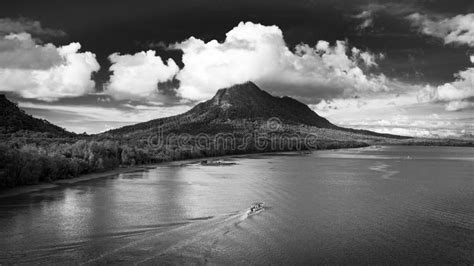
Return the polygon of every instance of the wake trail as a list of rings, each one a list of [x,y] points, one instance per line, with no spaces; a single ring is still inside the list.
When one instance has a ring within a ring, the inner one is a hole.
[[[198,241],[203,238],[209,237],[220,236],[219,231],[223,235],[233,227],[237,227],[238,225],[249,217],[248,210],[234,212],[213,217],[206,217],[206,219],[190,219],[188,224],[181,226],[162,232],[148,236],[106,252],[98,256],[81,263],[80,265],[112,263],[122,263],[127,262],[137,264],[144,263],[157,258],[163,255],[177,250]],[[217,240],[213,240],[210,244],[214,245]],[[153,256],[148,256],[153,253]]]
[[[146,264],[155,264],[161,261],[161,257],[170,254],[168,255],[187,253],[188,257],[199,261],[199,263],[203,263],[207,261],[207,257],[209,257],[213,246],[218,245],[219,237],[227,235],[231,231],[232,227],[236,228],[240,228],[240,224],[246,220],[264,211],[264,208],[251,213],[249,209],[234,214],[221,221],[216,221],[201,228],[199,232],[190,237],[180,241],[169,247],[157,253],[150,257],[147,257],[133,264],[135,265]],[[189,252],[179,252],[184,248],[193,244],[194,243],[199,243],[200,248],[204,247],[204,252],[200,251],[199,255],[193,254],[189,254]],[[207,238],[211,238],[206,242],[209,244],[205,245]],[[205,254],[203,258],[201,253]]]

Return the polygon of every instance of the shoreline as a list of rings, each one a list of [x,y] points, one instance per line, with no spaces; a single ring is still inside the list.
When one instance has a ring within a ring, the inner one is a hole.
[[[138,166],[122,167],[102,172],[91,173],[68,179],[62,179],[49,183],[41,183],[10,188],[0,191],[0,199],[36,192],[49,189],[57,188],[64,185],[68,185],[91,180],[101,178],[117,175],[124,173],[141,172],[161,166],[168,165],[180,166],[182,165],[205,160],[221,160],[227,158],[248,158],[252,156],[256,156],[268,154],[297,154],[302,152],[300,151],[276,151],[274,152],[251,153],[239,154],[235,154],[211,157],[205,157],[171,161],[167,161],[159,163],[139,165]]]
[[[326,149],[307,151],[309,150],[301,151],[278,151],[254,153],[233,154],[211,157],[204,157],[171,161],[167,161],[159,163],[148,164],[126,167],[121,167],[103,172],[91,173],[68,179],[63,179],[48,183],[40,183],[7,189],[0,191],[0,199],[5,198],[12,197],[24,194],[50,189],[57,188],[64,185],[74,184],[80,182],[117,175],[124,173],[141,172],[161,166],[169,165],[176,166],[180,166],[191,163],[198,162],[205,160],[220,160],[228,158],[249,158],[253,156],[272,155],[278,154],[285,155],[290,155],[305,154],[306,152],[310,152],[328,150],[336,150],[353,149],[373,147],[396,146],[408,146],[401,144],[397,145],[391,144],[380,145],[376,144],[366,145],[368,146],[348,148]],[[412,146],[431,147],[435,146],[416,145]]]
[[[90,180],[95,179],[116,175],[123,173],[138,172],[144,171],[153,167],[155,165],[157,168],[158,164],[147,164],[149,165],[143,165],[130,167],[126,167],[118,168],[101,172],[91,173],[68,179],[57,180],[53,182],[49,183],[41,183],[29,185],[7,189],[0,191],[0,199],[2,198],[13,197],[19,195],[43,190],[56,188],[61,186]]]

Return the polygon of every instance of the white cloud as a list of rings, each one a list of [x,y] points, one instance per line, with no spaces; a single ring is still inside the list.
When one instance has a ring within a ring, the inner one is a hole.
[[[406,18],[411,21],[413,26],[418,28],[424,34],[443,39],[446,44],[452,43],[465,44],[474,47],[474,13],[463,15],[458,15],[454,17],[442,19],[438,18],[432,18],[426,15],[417,13],[413,13]]]
[[[452,101],[446,104],[446,110],[449,111],[457,111],[467,109],[474,109],[474,103],[472,102],[467,101],[463,100],[465,101]]]
[[[89,52],[78,52],[81,47],[79,43],[71,43],[68,45],[57,47],[51,44],[41,45],[33,45],[33,41],[30,34],[24,33],[20,34],[11,34],[0,39],[0,59],[6,59],[0,65],[0,91],[10,91],[18,94],[25,98],[35,98],[48,101],[58,100],[58,98],[79,96],[93,91],[95,85],[91,78],[91,73],[100,69],[100,67],[93,53]]]
[[[59,54],[57,49],[53,44],[36,45],[30,34],[26,33],[20,33],[18,34],[10,34],[0,39],[0,68],[31,69],[47,69],[60,64],[63,62],[63,58]]]
[[[368,52],[363,52],[359,54],[361,58],[362,59],[366,66],[370,67],[373,66],[377,66],[377,63],[375,61],[376,57],[377,56]],[[384,57],[382,53],[380,56],[379,54],[379,58],[383,58]]]
[[[203,100],[212,97],[217,89],[252,80],[262,87],[278,94],[290,92],[300,96],[311,96],[318,100],[325,97],[363,91],[379,91],[388,89],[384,84],[385,76],[369,76],[364,73],[361,64],[366,67],[375,65],[375,57],[366,52],[361,53],[358,49],[353,51],[348,48],[346,42],[338,41],[332,47],[327,41],[319,41],[314,48],[305,44],[296,45],[294,53],[287,47],[284,41],[282,31],[276,26],[266,26],[249,22],[241,23],[226,34],[226,39],[221,43],[215,40],[207,42],[192,37],[180,43],[176,43],[173,47],[182,50],[184,67],[177,76],[181,83],[178,93],[181,97],[193,100]]]
[[[378,66],[377,62],[376,64],[376,59],[378,58],[383,59],[384,57],[384,55],[383,54],[377,55],[375,55],[366,51],[362,52],[357,48],[355,47],[354,46],[351,50],[354,61],[355,60],[359,59],[358,58],[368,67]]]
[[[311,105],[310,106],[314,111],[323,116],[329,118],[342,116],[350,114],[352,118],[356,113],[365,112],[377,112],[383,109],[388,108],[394,109],[419,103],[416,96],[417,86],[412,86],[405,89],[408,91],[402,94],[396,93],[389,93],[379,94],[363,95],[363,97],[349,98],[336,98],[327,100],[323,100],[317,104]]]
[[[110,80],[106,87],[106,92],[117,99],[148,99],[154,96],[158,93],[158,82],[164,82],[173,78],[179,70],[175,62],[170,58],[165,65],[160,57],[155,55],[155,51],[150,50],[146,52],[140,52],[133,55],[122,55],[115,53],[109,56],[112,65],[110,69],[113,73],[110,78]]]
[[[430,18],[429,16],[417,13],[407,16],[407,19],[411,21],[413,26],[418,27],[422,33],[428,35],[443,39],[446,44],[451,43],[464,44],[474,48],[474,13],[463,15],[458,15],[454,17],[442,19],[436,18]],[[473,108],[474,88],[474,68],[470,67],[455,74],[456,80],[439,86],[432,86],[428,85],[424,89],[420,91],[418,97],[420,102],[444,102],[446,111],[456,111]],[[472,64],[474,62],[474,57],[472,54],[469,58]]]
[[[373,15],[373,10],[365,10],[360,13],[354,16],[353,17],[357,19],[361,19],[362,21],[357,27],[358,30],[363,30],[374,26]]]
[[[7,35],[11,33],[19,33],[26,32],[31,34],[44,36],[59,37],[67,35],[64,31],[55,29],[44,28],[39,21],[35,21],[30,19],[21,17],[17,19],[5,18],[0,18],[0,36]]]
[[[474,97],[474,68],[468,68],[467,70],[461,71],[456,74],[456,80],[452,82],[443,84],[443,85],[435,87],[436,86],[427,86],[419,92],[418,98],[420,102],[442,102],[446,103],[446,110],[449,111],[459,111],[457,110],[472,108],[473,106],[472,101]]]
[[[360,12],[352,16],[352,18],[359,21],[359,23],[355,28],[360,31],[364,31],[375,27],[376,20],[380,13],[383,12],[383,16],[391,15],[392,16],[398,17],[409,12],[413,12],[413,7],[408,3],[398,3],[392,2],[376,3],[371,3],[360,6]]]

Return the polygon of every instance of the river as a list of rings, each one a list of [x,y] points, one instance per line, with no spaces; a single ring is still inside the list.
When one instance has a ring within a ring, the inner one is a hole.
[[[384,146],[353,149],[317,151],[309,154],[287,153],[226,158],[234,165],[218,166],[174,162],[141,172],[125,173],[1,199],[0,206],[0,264],[19,263],[68,263],[101,264],[105,263],[144,264],[168,263],[227,264],[433,264],[474,264],[474,149],[448,147]],[[252,215],[246,213],[252,202],[265,202],[264,210]]]

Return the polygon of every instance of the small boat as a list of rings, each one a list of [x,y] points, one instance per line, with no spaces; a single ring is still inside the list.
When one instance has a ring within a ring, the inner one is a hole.
[[[264,209],[264,204],[263,202],[259,202],[257,203],[253,203],[250,208],[248,214],[252,214]]]
[[[233,162],[228,162],[217,160],[212,160],[214,161],[208,160],[202,160],[200,164],[204,166],[225,166],[234,165],[237,163]]]

